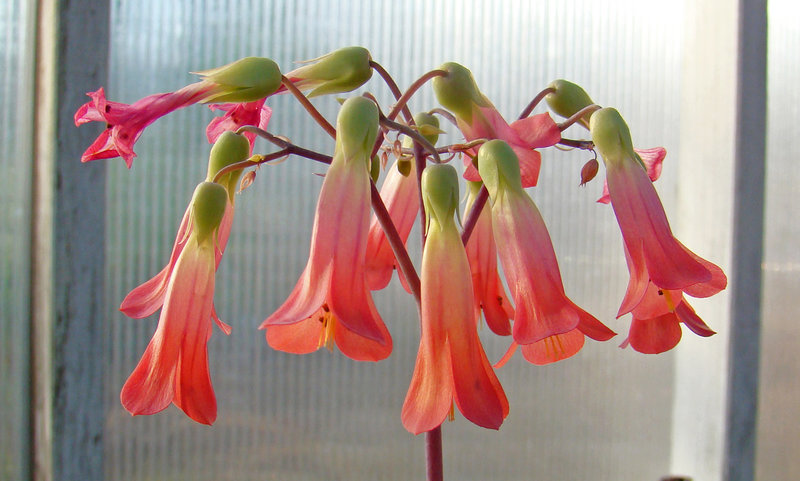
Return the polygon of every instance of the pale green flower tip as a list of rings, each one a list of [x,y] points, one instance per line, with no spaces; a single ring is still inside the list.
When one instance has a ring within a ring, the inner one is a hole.
[[[342,152],[346,159],[361,158],[368,162],[377,137],[378,130],[379,116],[377,105],[372,101],[364,97],[350,97],[343,103],[337,118],[337,133],[336,138],[337,146]]]
[[[254,101],[268,96],[276,91],[281,85],[282,75],[277,64],[272,59],[257,57],[246,57],[224,66],[196,73],[202,76],[204,80],[212,82],[217,85],[220,92],[208,98],[203,102],[232,103]]]
[[[613,161],[617,161],[624,158],[630,158],[637,159],[637,155],[635,154],[629,128],[625,121],[616,109],[610,108],[602,108],[594,113],[590,122],[590,130],[593,143],[606,162]]]
[[[235,133],[231,131],[224,131],[217,139],[211,149],[208,164],[207,176],[206,181],[212,181],[219,171],[229,165],[246,160],[250,152],[250,145],[248,139],[243,135]]]
[[[480,91],[470,71],[460,64],[449,62],[440,66],[439,70],[447,71],[447,75],[435,77],[432,81],[432,86],[438,102],[444,107],[452,112],[458,117],[470,123],[474,105],[483,106],[488,106],[488,102]]]
[[[294,71],[289,75],[293,79],[299,79],[301,89],[304,84],[314,87],[307,97],[313,97],[321,95],[349,92],[359,88],[371,78],[373,71],[370,64],[371,56],[367,49],[357,46],[338,49],[329,53]]]
[[[452,222],[459,203],[459,181],[458,174],[455,168],[448,164],[435,164],[425,168],[422,175],[421,186],[424,207],[429,219],[434,219],[441,225],[447,222]]]
[[[495,199],[502,189],[522,190],[522,186],[519,165],[519,159],[511,147],[504,141],[495,139],[484,143],[478,151],[478,171],[489,193],[491,199]]]
[[[557,90],[553,93],[550,93],[545,96],[545,100],[552,111],[561,116],[568,118],[579,112],[582,109],[594,103],[584,89],[578,85],[563,79],[559,79],[552,82],[548,87]],[[584,127],[588,128],[588,123],[592,113],[588,113],[580,122]]]
[[[218,228],[224,215],[228,199],[228,194],[226,189],[222,185],[211,182],[201,182],[195,189],[192,201],[193,229],[193,233],[197,235],[198,242],[204,242]]]
[[[414,114],[414,122],[420,134],[432,145],[436,145],[439,134],[444,132],[440,129],[440,125],[438,117],[432,114],[425,112]]]

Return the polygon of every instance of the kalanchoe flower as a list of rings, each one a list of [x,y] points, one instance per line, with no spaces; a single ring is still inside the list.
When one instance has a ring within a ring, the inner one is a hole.
[[[169,281],[178,259],[188,240],[191,230],[191,217],[192,207],[190,204],[183,217],[167,265],[154,277],[132,290],[123,301],[119,310],[133,318],[147,317],[157,311],[163,304]],[[211,182],[219,171],[227,165],[246,160],[249,153],[249,145],[246,137],[225,131],[217,140],[211,150],[206,181]],[[216,266],[218,266],[227,243],[234,215],[234,195],[237,181],[241,171],[228,173],[219,180],[228,193],[228,200],[223,217],[218,230],[215,250]],[[220,321],[212,309],[212,316],[227,334],[229,327]]]
[[[212,321],[216,246],[219,227],[225,213],[228,196],[225,188],[218,184],[205,181],[196,188],[191,205],[190,225],[185,243],[169,276],[164,303],[155,333],[142,358],[122,388],[120,398],[124,407],[133,415],[158,413],[172,402],[196,422],[211,425],[216,418],[216,401],[209,373],[207,344],[212,332]]]
[[[201,72],[202,80],[184,87],[174,92],[150,95],[131,104],[107,101],[103,88],[87,94],[92,100],[79,108],[74,117],[75,124],[79,125],[93,121],[103,122],[108,126],[82,156],[81,162],[107,158],[122,157],[130,168],[135,155],[134,145],[146,127],[161,117],[175,110],[197,103],[224,103],[257,101],[275,92],[281,84],[281,73],[272,59],[249,57],[215,69]]]
[[[557,125],[547,113],[541,114],[515,121],[509,125],[486,96],[480,92],[469,70],[457,63],[445,63],[439,69],[446,71],[448,75],[435,78],[432,83],[438,102],[454,114],[459,128],[468,141],[483,139],[501,139],[509,144],[519,159],[523,188],[536,185],[541,164],[541,154],[534,149],[552,146],[561,140],[561,133]],[[478,172],[470,159],[465,157],[466,170],[463,178],[472,181],[481,180]]]
[[[219,110],[225,112],[222,116],[216,117],[208,124],[206,132],[209,143],[214,143],[223,132],[230,131],[234,132],[244,126],[254,126],[266,130],[272,114],[272,109],[265,105],[266,98],[251,102],[220,104],[213,104],[209,106],[211,110]],[[247,138],[250,144],[250,154],[252,151],[256,137],[253,132],[245,132],[243,135]]]
[[[593,141],[605,162],[610,200],[622,232],[631,278],[617,316],[636,311],[641,306],[648,306],[647,298],[653,296],[652,292],[660,290],[665,294],[663,305],[672,304],[671,312],[688,319],[687,304],[681,301],[681,292],[694,297],[707,297],[715,294],[726,287],[727,279],[719,267],[699,257],[674,238],[663,207],[645,168],[634,151],[628,127],[617,111],[606,107],[594,113],[590,124]],[[649,307],[643,308],[633,316],[640,320],[660,317]],[[657,346],[661,348],[671,343],[665,341]]]
[[[556,90],[545,96],[545,100],[552,111],[561,116],[568,118],[576,114],[586,107],[595,104],[583,88],[576,84],[563,79],[559,79],[550,83],[547,87]],[[590,118],[593,112],[589,112],[579,119],[578,123],[588,129]]]
[[[417,181],[416,167],[413,157],[399,157],[388,172],[381,188],[381,197],[401,239],[406,242],[419,211],[419,193]],[[371,220],[367,246],[366,265],[367,280],[371,290],[383,289],[390,281],[392,272],[397,268],[397,261],[377,217],[373,215]],[[426,113],[421,113],[414,116],[414,122],[424,137],[433,145],[437,143],[439,122],[436,116]],[[405,137],[402,144],[403,148],[411,148],[414,144],[409,137]],[[397,271],[405,289],[410,292],[400,270]]]
[[[334,342],[345,355],[354,359],[377,361],[388,356],[392,347],[391,338],[373,303],[366,279],[364,266],[369,222],[370,190],[369,166],[371,150],[377,137],[378,111],[374,102],[362,97],[347,99],[342,107],[337,120],[337,137],[333,159],[322,185],[315,217],[309,259],[305,269],[289,297],[281,307],[261,324],[261,328],[265,328],[267,341],[275,349],[296,353],[306,353],[324,346],[332,347]]]
[[[407,430],[416,434],[434,429],[442,423],[455,404],[467,419],[482,427],[498,429],[508,413],[509,405],[503,390],[484,352],[478,337],[469,265],[454,218],[458,202],[458,175],[452,166],[440,164],[426,168],[423,174],[423,198],[428,225],[421,269],[421,337],[419,350],[409,390],[402,409],[402,421]]]
[[[514,310],[503,286],[497,267],[497,251],[493,233],[490,207],[484,207],[481,212],[465,247],[471,273],[475,302],[476,318],[480,318],[480,313],[482,309],[487,324],[494,334],[505,336],[512,334],[510,321],[514,316]],[[465,211],[465,217],[469,213],[476,198],[483,184],[479,182],[469,182],[469,190]]]
[[[654,182],[660,177],[664,160],[666,155],[666,150],[662,147],[644,149],[633,149],[646,171],[649,179]],[[607,181],[604,183],[603,194],[596,202],[606,204],[610,203],[610,198]]]
[[[286,74],[287,78],[297,87],[301,90],[311,90],[307,97],[348,92],[355,90],[368,81],[372,77],[371,58],[369,51],[362,47],[355,46],[342,48],[329,53],[318,58],[306,61],[304,65]]]
[[[504,142],[495,140],[483,144],[478,155],[479,170],[489,193],[494,234],[501,262],[514,301],[515,311],[513,338],[518,344],[525,345],[542,342],[541,347],[551,361],[562,359],[577,352],[573,350],[558,350],[559,346],[574,346],[575,329],[596,340],[606,340],[613,337],[614,333],[588,313],[573,303],[565,293],[552,243],[541,215],[532,200],[522,188],[517,160],[514,151]]]

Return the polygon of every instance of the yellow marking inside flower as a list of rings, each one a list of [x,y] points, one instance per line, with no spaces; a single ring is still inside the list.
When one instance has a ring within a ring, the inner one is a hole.
[[[676,307],[671,294],[668,290],[663,290],[663,295],[666,302],[670,311],[674,312]]]
[[[543,340],[545,348],[549,356],[554,359],[563,358],[566,352],[562,343],[561,336],[559,335],[555,335],[548,337]]]
[[[455,408],[454,403],[451,403],[451,406],[447,416],[448,421],[452,422],[455,418]]]
[[[326,304],[321,307],[322,312],[318,320],[322,323],[322,327],[319,338],[318,348],[324,347],[331,352],[333,352],[335,333],[336,318],[335,317]]]

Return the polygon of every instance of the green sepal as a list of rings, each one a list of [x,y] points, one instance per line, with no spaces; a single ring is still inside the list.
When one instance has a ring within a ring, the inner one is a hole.
[[[643,162],[633,149],[633,144],[628,125],[616,109],[610,108],[602,108],[594,113],[591,119],[590,126],[591,137],[596,148],[606,162],[619,162],[626,158],[633,158],[644,167]]]
[[[309,98],[321,95],[349,92],[359,88],[371,78],[373,70],[370,64],[371,56],[368,50],[359,46],[352,46],[339,49],[313,60],[308,61],[308,65],[299,68],[291,73],[291,78],[308,81],[315,88],[308,94]]]
[[[261,99],[275,92],[281,85],[282,74],[277,64],[270,59],[259,57],[246,57],[224,66],[200,72],[196,72],[206,81],[213,82],[219,92],[203,100],[204,103],[230,103],[249,102]]]
[[[459,181],[458,174],[455,168],[448,164],[436,164],[426,167],[422,174],[421,185],[423,203],[427,219],[426,232],[430,227],[432,221],[441,227],[449,226],[452,222],[452,227],[455,228],[454,214],[458,211],[459,199]]]
[[[555,89],[555,92],[546,95],[545,99],[550,109],[557,114],[566,118],[570,117],[577,113],[584,108],[594,103],[587,93],[583,88],[576,84],[562,79],[552,81],[548,87]],[[590,119],[592,115],[591,112],[580,118],[579,123],[588,129]]]
[[[208,239],[218,228],[224,215],[228,199],[228,195],[226,190],[222,185],[211,182],[201,182],[195,189],[192,200],[193,234],[197,236],[198,243],[201,243]]]
[[[363,159],[365,168],[369,168],[372,151],[377,138],[379,117],[378,108],[374,102],[364,97],[351,97],[344,102],[337,117],[337,128],[335,154],[340,153],[346,160],[357,159]]]
[[[229,131],[225,131],[218,138],[212,147],[209,157],[206,181],[210,182],[214,180],[218,172],[227,166],[236,163],[244,161],[248,158],[250,151],[250,145],[248,139],[243,135]],[[242,170],[237,170],[221,177],[217,182],[225,187],[228,191],[230,197],[232,198],[236,189],[236,185],[241,174]]]
[[[495,139],[484,143],[478,151],[478,170],[482,180],[493,202],[506,189],[519,192],[523,191],[518,158],[512,148],[504,141]]]
[[[491,104],[480,91],[470,71],[460,64],[449,62],[440,66],[439,69],[446,71],[448,75],[435,77],[432,81],[432,86],[438,102],[444,107],[454,113],[457,117],[470,124],[472,123],[473,108],[476,106],[487,107]]]

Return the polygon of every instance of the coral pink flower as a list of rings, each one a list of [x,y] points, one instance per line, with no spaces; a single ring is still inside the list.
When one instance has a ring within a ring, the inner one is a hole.
[[[415,434],[431,430],[440,425],[452,410],[454,402],[465,418],[482,427],[498,429],[507,415],[509,407],[505,394],[484,352],[478,337],[470,270],[464,249],[453,217],[458,200],[457,187],[457,173],[450,165],[435,165],[427,168],[424,173],[423,191],[448,190],[448,186],[455,186],[455,193],[447,202],[426,199],[426,212],[429,217],[428,236],[424,248],[421,272],[421,340],[415,367],[402,411],[402,422],[406,429]],[[440,207],[430,205],[439,203]]]
[[[397,162],[390,168],[381,188],[381,197],[401,239],[405,243],[410,233],[419,210],[419,194],[416,175],[416,169],[412,160],[410,172],[405,176],[399,171]],[[370,223],[367,246],[366,259],[366,273],[368,285],[371,290],[380,290],[387,286],[391,279],[392,272],[397,268],[397,261],[391,247],[377,218],[373,215]],[[405,288],[409,290],[399,269],[397,270]]]
[[[513,151],[505,142],[494,140],[484,144],[479,151],[478,159],[480,171],[490,195],[492,224],[499,255],[511,294],[514,300],[515,314],[512,336],[515,342],[522,345],[531,344],[578,329],[596,340],[607,340],[615,334],[595,318],[572,302],[565,293],[553,246],[546,227],[537,207],[521,186],[517,160]],[[580,326],[591,327],[584,330]]]
[[[653,183],[660,177],[662,170],[663,164],[666,154],[666,150],[662,147],[654,147],[656,148],[642,149],[634,149],[634,150],[642,161],[647,172],[649,178]],[[610,198],[607,181],[606,183],[605,181],[602,196],[596,201],[600,203],[610,204]]]
[[[368,159],[377,134],[378,112],[374,103],[362,97],[355,97],[347,100],[340,110],[337,126],[337,143],[332,162],[325,176],[320,194],[315,217],[308,263],[294,289],[282,306],[262,323],[261,328],[267,330],[266,339],[273,348],[296,353],[304,353],[334,342],[346,356],[359,360],[379,360],[388,356],[392,347],[391,338],[375,308],[367,283],[365,269],[370,203],[370,181],[368,169]]]
[[[75,126],[94,121],[104,122],[107,127],[81,157],[82,162],[121,156],[130,168],[136,154],[132,148],[146,127],[161,117],[173,111],[196,103],[207,102],[246,102],[259,100],[275,92],[281,83],[281,73],[273,61],[263,58],[247,57],[222,67],[199,73],[203,80],[186,86],[174,92],[150,95],[131,104],[107,101],[103,88],[87,94],[92,100],[81,106],[74,115]]]
[[[618,312],[618,317],[632,311],[634,320],[630,342],[644,351],[661,352],[674,346],[680,338],[675,336],[678,321],[683,322],[697,333],[713,333],[695,314],[682,298],[682,294],[698,297],[707,297],[717,293],[726,287],[727,279],[719,267],[701,258],[688,249],[673,236],[662,204],[647,172],[634,154],[628,127],[616,110],[605,108],[594,113],[590,123],[594,143],[603,156],[606,167],[609,196],[622,233],[630,279],[625,295]],[[662,333],[662,339],[655,341],[652,337],[656,333]]]
[[[211,110],[220,110],[225,112],[223,116],[216,117],[209,123],[206,130],[208,141],[213,144],[221,134],[226,131],[235,131],[244,126],[251,125],[266,130],[272,114],[272,109],[265,105],[266,98],[255,101],[235,104],[213,104],[209,106]],[[250,151],[252,151],[256,136],[254,133],[248,132],[243,133],[250,143]]]
[[[216,234],[224,213],[227,196],[225,189],[217,184],[206,182],[197,187],[192,203],[190,225],[186,227],[186,241],[169,275],[163,306],[156,331],[143,356],[123,387],[120,396],[123,406],[133,415],[158,413],[172,402],[196,422],[211,425],[216,418],[216,401],[209,373],[207,344],[212,332],[212,322],[215,266]]]
[[[494,334],[505,336],[512,334],[510,321],[514,316],[514,310],[504,288],[497,269],[497,251],[493,233],[490,208],[484,207],[481,212],[465,247],[472,277],[475,302],[476,318],[480,318],[480,313],[482,309],[487,324]],[[469,182],[470,191],[465,211],[468,215],[482,183]]]

